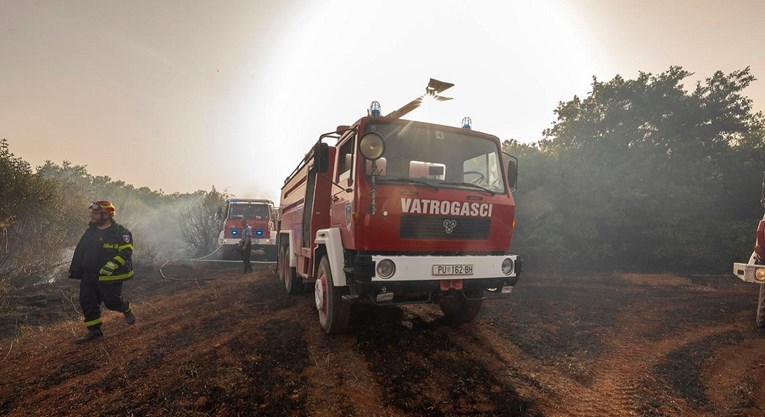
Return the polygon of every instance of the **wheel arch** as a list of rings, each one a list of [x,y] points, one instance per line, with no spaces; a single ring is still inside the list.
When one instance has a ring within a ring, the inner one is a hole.
[[[280,248],[286,244],[288,249],[289,258],[288,267],[296,267],[297,263],[297,258],[292,246],[292,231],[280,231],[278,236],[277,247]]]
[[[326,255],[328,259],[331,273],[332,273],[334,286],[347,286],[346,275],[344,269],[344,254],[340,230],[336,228],[330,228],[328,229],[321,229],[317,231],[315,241],[317,246],[314,250],[314,263],[313,261],[314,270],[317,270],[322,255]]]

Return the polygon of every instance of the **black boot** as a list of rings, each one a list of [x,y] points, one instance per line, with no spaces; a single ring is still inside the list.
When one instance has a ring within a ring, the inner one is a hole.
[[[129,325],[133,325],[136,321],[136,317],[132,311],[132,309],[127,310],[129,311],[124,312],[124,318],[127,324]]]
[[[81,338],[76,340],[74,344],[83,344],[91,342],[103,338],[103,333],[100,328],[98,329],[94,329],[88,330],[87,334]]]

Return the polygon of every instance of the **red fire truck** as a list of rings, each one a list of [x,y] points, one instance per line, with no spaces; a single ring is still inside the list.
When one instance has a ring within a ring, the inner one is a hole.
[[[225,217],[222,230],[219,234],[218,244],[223,251],[223,257],[227,259],[236,259],[240,257],[238,246],[242,232],[241,219],[245,217],[252,229],[252,250],[255,255],[264,255],[267,259],[274,260],[277,254],[275,226],[277,213],[271,200],[261,199],[253,199],[233,198],[226,200]]]
[[[345,332],[349,325],[352,303],[361,302],[384,306],[417,303],[438,303],[446,318],[456,323],[474,320],[484,299],[506,297],[516,283],[521,269],[521,260],[509,251],[514,224],[514,191],[517,175],[517,159],[501,152],[501,144],[498,137],[472,130],[469,126],[453,127],[400,119],[426,99],[446,100],[439,93],[453,85],[431,79],[425,94],[392,113],[382,117],[378,102],[373,102],[369,114],[349,126],[339,126],[332,132],[323,134],[285,181],[281,189],[278,270],[280,280],[289,294],[301,293],[305,283],[314,283],[315,302],[321,326],[327,334]],[[336,139],[332,146],[325,141]]]
[[[751,255],[748,263],[734,263],[733,270],[734,275],[744,281],[759,284],[759,290],[758,305],[756,313],[756,322],[759,328],[765,328],[765,217],[760,221],[756,230],[756,237],[754,249]],[[765,209],[765,173],[763,176],[762,191],[760,203]]]

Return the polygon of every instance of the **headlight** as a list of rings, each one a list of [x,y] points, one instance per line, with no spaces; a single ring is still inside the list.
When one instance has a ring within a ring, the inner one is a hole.
[[[755,271],[755,279],[759,281],[765,281],[765,268],[757,268]]]
[[[377,263],[376,270],[379,277],[383,279],[387,279],[391,277],[395,274],[396,267],[394,261],[387,259],[385,259]]]
[[[366,159],[371,160],[376,160],[383,156],[385,148],[385,144],[384,141],[380,135],[376,133],[367,133],[361,138],[360,145],[360,152]]]
[[[506,258],[502,263],[501,267],[503,274],[504,274],[509,276],[513,271],[514,267],[514,263],[512,259],[510,258]]]

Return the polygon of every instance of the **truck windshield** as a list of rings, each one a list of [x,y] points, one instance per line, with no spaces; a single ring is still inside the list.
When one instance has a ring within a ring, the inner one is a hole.
[[[481,189],[491,193],[505,193],[500,154],[496,142],[477,135],[472,135],[470,130],[439,130],[437,126],[406,122],[386,124],[369,124],[366,128],[366,132],[374,132],[382,136],[385,142],[385,151],[383,157],[373,162],[368,160],[364,161],[366,178],[375,173],[379,183],[400,182],[404,179],[416,179],[438,187]]]
[[[260,204],[231,204],[228,217],[245,217],[248,219],[269,219],[269,210],[268,206]]]

